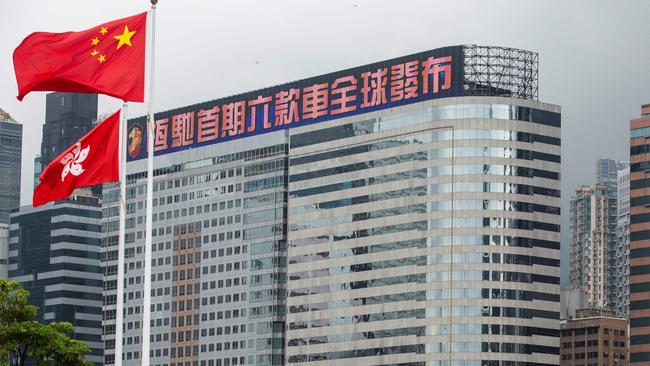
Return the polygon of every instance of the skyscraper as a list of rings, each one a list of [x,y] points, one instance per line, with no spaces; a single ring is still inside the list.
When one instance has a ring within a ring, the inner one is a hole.
[[[610,159],[598,159],[596,164],[597,183],[577,189],[571,198],[570,209],[571,226],[569,235],[571,248],[571,266],[570,279],[572,288],[580,289],[585,292],[588,306],[596,308],[616,309],[619,300],[616,291],[617,276],[615,259],[617,251],[616,228],[618,216],[617,207],[618,202],[617,193],[617,162]]]
[[[36,157],[34,171],[42,171],[50,162],[92,129],[98,118],[97,114],[98,98],[96,94],[54,92],[46,95],[46,118],[43,130],[40,159]],[[102,186],[98,185],[91,188],[93,195],[101,196]],[[40,161],[40,169],[36,165]],[[36,184],[39,178],[35,177]]]
[[[650,214],[650,178],[646,173],[650,168],[650,146],[647,141],[650,136],[650,103],[641,107],[641,117],[630,121],[630,361],[635,364],[642,365],[650,364],[650,276]]]
[[[101,209],[98,198],[91,197],[90,190],[80,190],[70,199],[36,208],[25,206],[10,215],[9,256],[9,278],[19,282],[31,293],[30,302],[38,307],[37,319],[42,322],[59,321],[69,321],[75,328],[74,337],[87,343],[92,351],[88,358],[97,364],[103,363],[103,345],[101,337],[101,314],[103,284],[100,263]],[[62,93],[51,93],[46,96],[46,114],[40,158],[34,159],[34,183],[37,183],[38,173],[57,156],[90,130],[97,117],[97,95]]]
[[[560,108],[531,98],[495,97],[491,94],[505,91],[483,84],[481,96],[443,98],[290,129],[288,234],[287,365],[488,365],[557,365],[559,361]],[[499,49],[464,50],[465,68],[500,60]],[[526,51],[510,50],[523,59],[537,56]]]
[[[22,145],[22,134],[23,126],[15,120],[6,112],[0,109],[0,170],[3,174],[0,174],[0,223],[9,223],[9,215],[12,209],[17,209],[20,205],[20,189],[21,167]]]
[[[151,365],[181,365],[198,363],[202,366],[269,365],[283,365],[286,276],[286,178],[288,139],[284,133],[273,133],[157,157],[154,181],[153,252],[152,272]],[[126,204],[124,345],[123,356],[125,365],[141,364],[142,291],[143,271],[142,263],[146,188],[145,181],[146,164],[141,160],[129,164]],[[115,363],[115,336],[118,221],[119,186],[105,185],[102,252],[105,281],[104,330],[105,364]]]
[[[143,144],[147,136],[143,118],[129,121],[125,284],[116,283],[118,186],[107,187],[103,207],[103,255],[107,297],[104,308],[105,364],[114,363],[116,297],[117,285],[125,287],[124,365],[139,365],[142,357],[150,357],[152,365],[181,365],[218,366],[304,364],[387,364],[492,366],[555,365],[559,364],[560,160],[560,106],[538,102],[538,54],[509,48],[468,45],[441,48],[156,114],[152,252],[151,353],[141,356],[143,257],[146,165]]]
[[[616,235],[616,245],[614,255],[615,280],[614,287],[615,294],[614,297],[616,299],[614,310],[617,317],[629,319],[630,285],[629,279],[630,273],[630,168],[628,163],[623,163],[619,168],[617,175],[617,189],[618,191]]]
[[[17,212],[12,213],[11,218],[9,243],[10,251],[9,278],[22,284],[30,293],[29,301],[38,307],[37,320],[41,322],[62,321],[70,322],[74,327],[73,337],[87,343],[92,352],[86,358],[101,366],[103,360],[103,347],[101,335],[103,282],[100,264],[101,208],[96,197],[81,195],[35,208],[25,205]]]
[[[0,109],[0,173],[0,215],[0,277],[7,278],[9,249],[8,245],[9,229],[9,217],[11,210],[16,209],[20,206],[20,190],[21,168],[22,144],[22,124],[18,123],[6,112]]]
[[[601,159],[596,160],[596,183],[612,183],[616,184],[618,171],[621,167],[621,163],[611,159]]]
[[[96,94],[71,93],[55,92],[46,95],[46,117],[43,129],[41,148],[41,161],[42,167],[46,166],[56,157],[73,144],[80,138],[92,129],[92,123],[97,120],[97,104],[98,98]]]

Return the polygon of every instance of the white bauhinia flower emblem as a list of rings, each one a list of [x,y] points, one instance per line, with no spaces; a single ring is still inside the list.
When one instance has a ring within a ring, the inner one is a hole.
[[[76,145],[73,150],[65,155],[59,162],[64,166],[63,170],[61,174],[61,180],[64,181],[65,177],[70,173],[74,175],[74,176],[78,176],[85,171],[85,170],[81,164],[87,157],[90,149],[90,144],[82,150],[80,143],[76,143]]]

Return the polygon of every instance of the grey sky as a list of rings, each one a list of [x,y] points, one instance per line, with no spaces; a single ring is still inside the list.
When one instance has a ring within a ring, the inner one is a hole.
[[[650,1],[382,1],[378,0],[326,1],[236,1],[160,0],[157,15],[156,110],[168,109],[443,46],[460,44],[498,45],[537,51],[540,55],[540,101],[562,105],[563,116],[562,137],[563,284],[566,283],[568,211],[568,199],[576,186],[594,181],[596,157],[627,159],[628,120],[639,115],[641,103],[650,103]],[[2,32],[0,39],[0,106],[24,125],[21,203],[30,204],[32,193],[33,158],[40,149],[41,127],[44,120],[45,93],[35,92],[18,103],[11,53],[24,37],[35,31],[60,32],[85,29],[101,23],[147,10],[150,2],[143,0],[82,1],[0,0]],[[120,101],[100,96],[99,113],[111,112],[119,108]],[[131,104],[129,116],[139,116],[145,113],[144,105]]]

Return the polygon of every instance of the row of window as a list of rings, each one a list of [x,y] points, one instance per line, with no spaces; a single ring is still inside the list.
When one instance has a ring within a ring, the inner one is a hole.
[[[209,212],[211,206],[213,211],[237,208],[241,207],[242,203],[242,199],[236,199],[206,205],[165,211],[153,214],[153,221],[171,220],[183,217],[202,214],[204,212]],[[204,220],[204,227],[219,226],[241,222],[241,215],[234,215],[208,220]],[[251,197],[244,200],[247,207],[255,207],[273,203],[272,198],[273,194]],[[118,230],[118,221],[113,220],[102,224],[102,228],[103,232],[115,231]],[[126,219],[126,228],[129,229],[136,227],[136,218],[132,217]],[[105,208],[107,217],[111,217],[117,214],[114,207],[112,208]],[[260,211],[256,213],[250,213],[251,217],[248,223],[260,222],[252,218],[255,215],[260,215]],[[130,213],[135,213],[135,203],[127,204]],[[281,203],[285,195],[279,192],[277,202]],[[137,216],[137,224],[141,225],[144,221],[142,216]],[[138,208],[144,208],[142,202],[138,202]],[[282,215],[282,211],[279,211],[279,215]],[[275,217],[284,217],[276,215]]]
[[[223,232],[209,236],[205,235],[203,239],[206,244],[208,241],[217,242],[241,239],[244,240],[252,240],[275,236],[282,237],[284,234],[284,224],[276,224],[274,225],[269,225],[244,229],[243,231],[238,230]],[[174,250],[192,248],[195,244],[198,248],[201,243],[201,236],[195,238],[191,238],[176,240],[174,242]],[[168,235],[172,235],[172,226],[167,226],[152,230],[153,237]],[[125,241],[127,244],[135,242],[135,233],[127,233],[125,236]],[[142,238],[142,231],[137,231],[138,240]]]
[[[405,153],[398,156],[387,157],[380,159],[354,163],[296,174],[290,176],[290,182],[294,183],[300,181],[325,177],[345,173],[354,172],[399,164],[406,162],[419,161],[428,161],[442,159],[450,159],[467,157],[500,158],[531,160],[541,160],[560,163],[560,156],[533,151],[521,149],[505,147],[464,147],[462,148],[443,148],[414,152]],[[453,173],[444,174],[444,170],[442,175],[458,175],[463,174],[454,172],[452,167]],[[429,176],[434,176],[435,168],[432,167]],[[497,174],[489,172],[485,173],[474,173],[476,174]],[[462,172],[462,163],[457,166]]]
[[[355,263],[348,266],[335,266],[291,273],[292,279],[297,280],[311,278],[327,277],[342,273],[357,272],[361,272],[408,266],[429,266],[452,263],[455,264],[466,264],[470,263],[483,264],[506,264],[531,266],[536,265],[548,266],[552,267],[559,268],[560,264],[559,259],[552,259],[543,257],[513,254],[497,253],[455,253],[451,261],[452,255],[444,253],[398,258],[380,261]],[[340,258],[344,257],[334,256],[330,257],[331,252],[323,252],[314,254],[290,258],[289,263],[294,264],[304,263],[333,258]],[[346,253],[345,256],[354,255],[360,255],[369,254],[366,252],[358,252],[356,253]],[[310,257],[320,257],[316,259],[310,259]]]
[[[176,203],[202,199],[223,194],[227,194],[242,191],[242,186],[240,182],[235,184],[225,185],[224,186],[209,188],[193,192],[182,193],[153,199],[153,207],[175,204]],[[136,212],[133,210],[127,210],[127,214]]]
[[[317,303],[293,305],[289,307],[289,313],[299,313],[311,311],[316,311],[364,306],[370,304],[378,304],[407,301],[423,301],[430,300],[426,291],[414,291],[412,292],[396,293],[388,295],[382,295],[354,298],[344,301],[336,301]],[[559,312],[548,311],[532,309],[522,309],[509,307],[489,306],[470,306],[468,307],[440,308],[433,308],[432,316],[480,316],[509,317],[531,319],[535,317],[540,318],[555,319],[559,319]]]
[[[529,344],[489,342],[450,342],[452,343],[432,342],[434,343],[396,346],[365,349],[360,349],[332,352],[290,356],[288,359],[288,363],[305,362],[314,362],[319,361],[352,358],[376,356],[391,354],[413,353],[420,354],[435,352],[456,352],[454,353],[469,352],[475,353],[482,352],[507,353],[522,354],[531,354],[535,353],[544,354],[559,355],[559,348],[555,347]]]
[[[480,200],[474,199],[456,198],[453,200],[438,200],[426,202],[429,211],[452,210],[492,210],[507,211],[530,212],[537,212],[560,215],[560,207],[532,203],[524,201],[488,199]],[[391,191],[337,200],[316,202],[301,206],[296,206],[289,209],[289,214],[298,219],[302,214],[316,211],[356,205],[403,197],[426,196],[427,194],[425,185],[420,187],[413,187]]]
[[[225,163],[237,161],[241,160],[246,161],[251,161],[286,154],[288,151],[288,145],[284,144],[280,144],[234,153],[192,161],[185,163],[172,165],[167,167],[154,169],[154,176],[164,175],[215,165],[221,165]],[[131,184],[140,179],[146,179],[148,173],[145,171],[127,175],[127,184]]]
[[[479,252],[463,252],[459,253],[439,253],[426,255],[428,259],[428,264],[443,264],[452,263],[456,264],[465,263],[482,263],[528,265],[541,265],[555,267],[559,267],[559,259],[554,259],[546,257],[533,256],[518,254]],[[315,253],[298,256],[289,257],[289,263],[294,264],[354,256],[378,253],[391,250],[397,250],[409,248],[413,248],[424,249],[429,247],[426,238],[425,238],[353,248],[348,248],[336,251],[332,251]],[[394,267],[389,260],[380,262],[372,262],[362,265],[371,267],[382,268]]]
[[[401,224],[390,225],[378,227],[373,227],[343,232],[332,233],[299,239],[291,240],[288,244],[293,247],[300,247],[305,246],[345,240],[352,240],[365,237],[377,236],[408,231],[422,231],[424,236],[429,229],[428,221],[415,221]],[[549,241],[525,237],[523,236],[513,238],[509,236],[491,235],[465,236],[458,235],[450,236],[431,237],[430,246],[465,245],[494,245],[532,247],[536,246],[559,250],[559,242]],[[489,230],[494,229],[489,225],[484,227],[481,220],[481,224],[474,227]],[[491,237],[502,240],[494,242],[489,239]],[[529,234],[533,235],[534,231],[531,229]],[[555,230],[556,225],[551,227]]]
[[[290,143],[292,148],[302,147],[350,137],[385,131],[437,121],[471,118],[515,120],[545,125],[555,127],[560,127],[560,114],[539,109],[499,104],[458,104],[423,108],[419,110],[385,116],[380,118],[371,119],[328,128],[324,128],[314,131],[293,135]],[[452,130],[448,126],[445,130]]]
[[[593,339],[593,340],[569,342],[563,342],[562,347],[565,348],[570,348],[574,347],[576,348],[591,347],[595,347],[599,345],[599,339]],[[618,341],[614,340],[612,345],[615,347],[625,347],[625,341]],[[610,346],[609,345],[609,340],[604,340],[602,344],[606,347]]]
[[[292,298],[302,296],[370,288],[410,283],[425,283],[455,281],[482,281],[505,282],[532,283],[543,283],[559,285],[559,276],[551,276],[527,273],[522,272],[489,270],[465,270],[451,271],[448,270],[444,271],[429,271],[425,273],[421,273],[399,276],[376,278],[378,279],[363,280],[318,286],[306,288],[293,289],[289,294]],[[342,266],[337,273],[358,273],[356,265]],[[358,267],[363,269],[363,263]],[[423,262],[426,263],[426,257]]]
[[[433,183],[433,184],[420,186],[419,189],[425,189],[429,195],[448,193],[501,193],[527,195],[541,195],[560,198],[560,190],[545,187],[516,183],[500,182],[484,181],[482,182]],[[365,185],[366,180],[360,180],[365,183],[358,186],[354,182],[349,182],[330,184],[322,186],[291,191],[288,195],[292,198],[299,198],[344,190],[348,190],[361,187]],[[386,183],[384,182],[377,182],[374,180],[368,180],[368,183],[373,184]],[[409,177],[397,177],[401,180],[410,178]]]
[[[600,327],[589,327],[587,328],[563,329],[561,333],[563,337],[569,337],[573,335],[578,336],[588,334],[592,335],[593,334],[598,334]],[[608,335],[611,333],[617,336],[626,336],[626,331],[621,329],[613,328],[608,328],[603,328],[603,334]]]
[[[543,230],[559,232],[560,228],[559,224],[551,224],[538,221],[501,217],[448,217],[429,220],[429,229],[476,227],[507,228],[529,230]],[[361,212],[350,215],[344,215],[306,222],[293,224],[289,224],[289,231],[295,231],[319,228],[337,225],[347,223],[357,222],[385,217],[393,217],[397,219],[398,215],[417,214],[424,214],[430,212],[436,212],[429,207],[437,204],[419,203],[398,207],[394,207],[366,212]],[[450,211],[457,211],[462,209],[455,207],[450,207]],[[422,215],[414,216],[414,219],[420,219]],[[486,209],[481,209],[479,205],[475,210],[477,211]],[[497,209],[493,211],[503,212]],[[482,214],[489,214],[486,211]]]
[[[277,159],[274,160],[248,165],[244,167],[244,176],[247,177],[266,174],[279,171],[284,171],[287,167],[287,159]]]
[[[208,173],[203,173],[186,177],[173,179],[166,181],[154,182],[154,192],[158,191],[162,191],[166,189],[170,190],[171,189],[194,185],[194,184],[201,185],[208,182],[223,179],[230,178],[242,175],[242,167],[229,169]],[[144,189],[139,189],[138,193],[142,194],[146,192],[146,186],[140,186],[139,188],[145,187]],[[135,195],[130,195],[127,189],[127,199],[133,198]]]
[[[599,352],[578,352],[573,354],[563,354],[561,358],[564,360],[569,360],[574,359],[578,360],[580,359],[599,358]],[[616,352],[612,354],[613,358],[616,359],[625,360],[625,354]],[[609,352],[603,352],[603,356],[606,361],[609,357]]]
[[[448,130],[434,130],[411,135],[388,137],[380,142],[376,142],[309,155],[291,159],[290,164],[293,166],[305,164],[342,157],[349,157],[354,155],[402,146],[409,144],[422,144],[440,141],[463,140],[489,140],[512,141],[519,141],[531,143],[538,142],[560,146],[560,139],[542,135],[524,132],[509,130],[490,130],[486,129],[478,130]]]
[[[349,342],[358,340],[409,335],[422,336],[453,335],[490,335],[535,336],[559,337],[559,330],[555,329],[506,324],[469,324],[458,323],[452,324],[427,325],[420,327],[368,330],[362,333],[354,333],[332,334],[308,338],[298,338],[288,340],[288,346],[297,346],[311,344],[318,344],[342,342]],[[344,317],[327,319],[326,322],[319,320],[304,321],[291,323],[289,329],[306,329],[310,326],[314,328],[328,326],[364,323],[379,321],[391,321],[399,319],[423,319],[427,317],[427,309],[415,309],[373,314],[366,314]]]

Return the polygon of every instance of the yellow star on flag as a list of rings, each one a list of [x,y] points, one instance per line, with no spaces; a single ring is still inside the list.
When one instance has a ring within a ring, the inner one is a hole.
[[[114,36],[115,39],[119,40],[117,47],[119,50],[121,46],[125,44],[129,46],[132,46],[131,42],[131,38],[136,32],[134,31],[130,32],[127,25],[125,25],[122,35]]]
[[[91,56],[95,56],[99,53],[98,52],[96,49],[91,52]]]
[[[98,61],[101,63],[105,62],[105,55],[101,55],[98,57]]]
[[[93,38],[91,41],[92,45],[94,46],[99,44],[99,39],[97,38]]]
[[[105,35],[108,31],[107,32],[107,27],[101,27],[100,33],[103,35]]]

